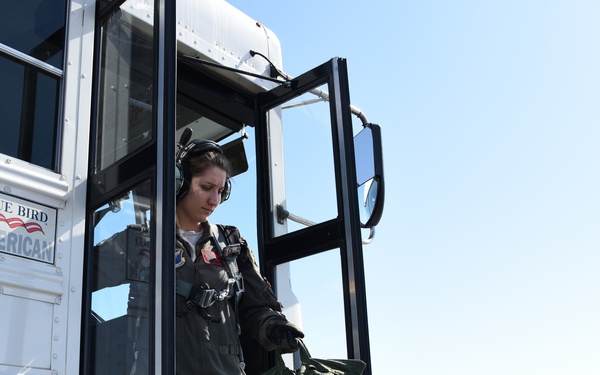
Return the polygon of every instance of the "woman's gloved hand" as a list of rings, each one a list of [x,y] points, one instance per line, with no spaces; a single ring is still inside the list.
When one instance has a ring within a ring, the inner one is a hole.
[[[298,338],[303,338],[304,334],[293,324],[288,321],[284,318],[274,318],[269,320],[266,327],[266,332],[267,338],[273,342],[281,353],[291,353],[296,351],[299,347]]]

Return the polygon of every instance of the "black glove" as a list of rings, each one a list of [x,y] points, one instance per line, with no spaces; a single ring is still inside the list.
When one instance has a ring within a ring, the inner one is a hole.
[[[304,334],[294,325],[285,319],[283,318],[273,318],[267,323],[266,332],[267,338],[273,342],[278,347],[277,349],[282,353],[291,353],[296,351],[300,347],[297,338],[303,338]]]

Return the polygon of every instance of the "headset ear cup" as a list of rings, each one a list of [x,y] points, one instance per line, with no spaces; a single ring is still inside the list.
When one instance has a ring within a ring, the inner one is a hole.
[[[183,180],[183,173],[179,164],[176,165],[175,174],[175,180],[176,196],[178,196],[182,186]]]
[[[227,178],[224,188],[224,189],[221,194],[221,203],[222,203],[229,199],[231,192],[231,182],[230,178]]]
[[[178,201],[186,196],[189,191],[190,187],[191,173],[188,167],[183,164],[178,164],[176,172],[176,182],[177,186],[176,201]]]

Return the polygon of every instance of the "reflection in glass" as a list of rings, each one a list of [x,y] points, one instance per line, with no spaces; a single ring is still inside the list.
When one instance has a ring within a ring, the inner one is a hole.
[[[92,305],[90,369],[93,374],[148,374],[150,361],[148,349],[151,345],[150,324],[153,295],[151,273],[153,261],[153,249],[148,224],[150,220],[151,204],[151,184],[147,182],[96,210],[94,217],[95,226],[94,235],[92,288],[91,307]]]
[[[23,0],[13,1],[5,0],[0,3],[0,13],[1,17],[0,28],[0,42],[12,48],[62,70],[65,41],[65,29],[67,0]]]
[[[126,2],[120,10],[111,15],[102,26],[102,40],[99,103],[96,173],[151,141],[152,137],[153,67],[153,43],[152,28],[145,22],[128,13],[129,6]]]
[[[357,179],[358,185],[362,185],[375,176],[373,144],[373,139],[370,127],[366,127],[354,137],[355,155]]]
[[[6,154],[49,169],[55,169],[55,157],[57,129],[58,101],[60,86],[60,80],[57,78],[28,65],[0,55],[0,105],[0,116],[2,120],[2,137],[0,137],[0,153]]]
[[[360,218],[363,228],[371,228],[378,224],[382,213],[384,196],[383,169],[383,163],[381,149],[381,135],[379,126],[375,124],[367,124],[354,138],[356,169]]]
[[[366,224],[371,217],[374,211],[377,200],[378,182],[373,178],[358,187],[359,210],[360,214],[360,219],[361,223]]]

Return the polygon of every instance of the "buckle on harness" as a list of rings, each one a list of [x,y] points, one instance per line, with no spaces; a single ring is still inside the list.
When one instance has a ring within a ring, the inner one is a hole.
[[[203,308],[207,308],[213,304],[217,301],[221,301],[227,299],[231,293],[230,292],[233,284],[237,281],[233,279],[229,279],[227,282],[227,286],[221,291],[217,291],[214,289],[202,289],[199,293],[201,294],[196,301],[197,305]]]
[[[197,298],[196,303],[196,304],[203,308],[206,308],[210,306],[214,302],[213,298],[216,292],[214,289],[204,289],[199,292],[198,300]]]

